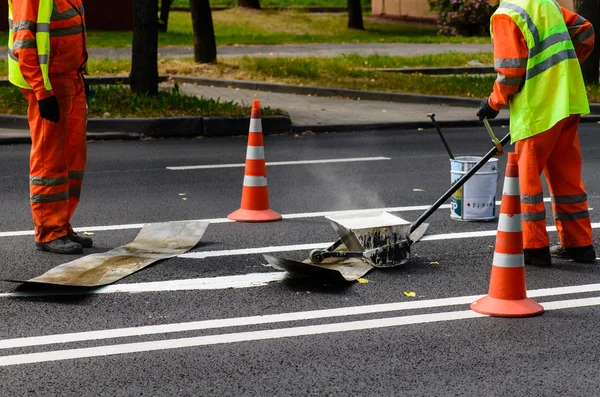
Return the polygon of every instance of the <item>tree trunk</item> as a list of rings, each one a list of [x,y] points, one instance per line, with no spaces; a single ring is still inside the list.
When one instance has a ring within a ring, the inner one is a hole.
[[[258,0],[237,0],[237,3],[238,7],[250,8],[255,9],[260,9],[260,1]]]
[[[362,15],[362,11],[361,0],[348,0],[348,28],[353,29],[364,30],[363,20]]]
[[[211,11],[209,0],[190,0],[190,5],[192,20],[194,35],[194,57],[196,62],[201,63],[212,63],[216,62],[217,54],[215,37]]]
[[[588,84],[598,84],[600,81],[600,18],[600,0],[574,0],[575,11],[590,22],[591,22],[594,27],[596,34],[596,44],[593,52],[582,65],[582,70],[585,82]]]
[[[158,68],[157,59],[158,37],[158,0],[134,0],[134,18],[133,31],[132,54],[132,65],[130,77],[130,86],[132,91],[136,93],[158,94]]]
[[[170,8],[173,2],[173,0],[162,0],[161,3],[160,16],[160,20],[161,22],[159,26],[159,31],[164,32],[166,32],[168,27],[168,20],[169,16]]]

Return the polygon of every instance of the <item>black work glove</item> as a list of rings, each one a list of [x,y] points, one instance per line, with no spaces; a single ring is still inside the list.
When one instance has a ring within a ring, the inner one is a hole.
[[[52,122],[56,123],[59,121],[60,117],[59,105],[56,96],[53,95],[49,97],[38,101],[39,111],[41,117]]]
[[[481,104],[479,108],[478,107],[477,116],[481,122],[482,121],[486,118],[489,119],[494,119],[499,113],[499,111],[493,109],[489,104],[488,97],[481,102]]]

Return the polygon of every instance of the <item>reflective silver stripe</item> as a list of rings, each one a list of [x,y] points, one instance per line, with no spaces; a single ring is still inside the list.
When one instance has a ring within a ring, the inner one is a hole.
[[[575,204],[582,203],[586,201],[587,201],[587,195],[588,194],[585,193],[577,195],[557,196],[552,196],[552,201],[556,204]]]
[[[522,204],[535,204],[542,203],[543,201],[543,192],[535,195],[529,195],[523,194],[520,196],[520,200]]]
[[[70,179],[83,180],[84,176],[84,171],[68,171],[68,178]]]
[[[512,216],[508,215],[509,214],[499,213],[498,224],[497,230],[504,232],[522,232],[522,219],[521,214],[516,214]]]
[[[573,36],[572,42],[575,44],[579,44],[593,36],[595,35],[594,30],[592,26],[591,28],[581,33],[574,37]]]
[[[37,46],[36,39],[24,39],[22,40],[18,40],[14,41],[12,49],[13,49],[13,51],[20,49],[31,48],[37,48]]]
[[[526,74],[526,80],[533,78],[554,66],[563,61],[569,59],[576,59],[577,56],[574,50],[569,49],[561,51],[555,54],[528,70]]]
[[[540,45],[533,48],[529,51],[529,56],[530,58],[542,52],[553,45],[562,42],[571,40],[571,37],[567,31],[557,33],[550,36],[543,40]]]
[[[581,28],[587,21],[586,19],[581,16],[578,16],[574,23],[571,27],[568,27],[568,31],[571,36],[573,36],[579,28]]]
[[[503,8],[510,9],[518,13],[525,21],[533,37],[535,43],[534,47],[538,47],[540,43],[540,38],[538,29],[529,15],[525,10],[517,5],[505,1],[500,4],[499,8]]]
[[[522,217],[523,221],[530,222],[545,221],[546,219],[546,213],[545,208],[543,211],[537,212],[524,212],[522,213]]]
[[[65,28],[60,28],[52,29],[50,32],[50,36],[53,37],[67,36],[71,35],[80,34],[84,32],[85,30],[83,24],[78,24],[80,25],[77,25]]]
[[[67,191],[54,194],[49,195],[37,194],[30,195],[30,202],[33,203],[47,203],[68,200],[68,192]]]
[[[507,77],[500,73],[499,72],[496,81],[500,84],[501,84],[509,86],[519,86],[523,84],[525,80],[524,76],[522,77]]]
[[[247,148],[246,159],[249,160],[263,160],[265,159],[264,154],[264,147],[262,146],[248,146]]]
[[[501,267],[506,268],[511,268],[524,267],[524,258],[523,254],[504,254],[495,252],[493,259],[493,266]]]
[[[555,220],[562,221],[572,221],[582,219],[589,218],[589,214],[587,210],[582,211],[569,213],[565,212],[559,212],[555,214]]]
[[[504,181],[502,194],[505,195],[515,196],[519,196],[519,179],[516,177],[505,177]]]
[[[262,124],[261,119],[251,119],[250,122],[249,132],[262,132]]]
[[[243,185],[245,186],[256,187],[260,187],[267,186],[267,178],[262,176],[244,176],[244,180]]]
[[[42,177],[30,176],[29,181],[30,185],[39,186],[55,186],[68,183],[68,179],[66,178],[52,178]]]
[[[49,55],[42,55],[38,54],[38,60],[41,66],[43,64],[48,64]],[[18,58],[13,52],[10,48],[8,51],[8,53],[9,57],[15,61],[18,62]]]
[[[494,68],[526,68],[528,59],[526,58],[505,58],[503,59],[495,59],[494,62]]]
[[[37,30],[37,23],[33,21],[25,20],[15,23],[13,23],[10,27],[15,33],[23,30],[27,30],[31,31],[35,33]]]
[[[74,188],[70,187],[68,191],[68,195],[71,196],[79,197],[81,193],[81,189],[79,188]]]
[[[62,12],[59,11],[55,3],[54,2],[53,10],[51,16],[51,21],[61,21],[70,19],[74,17],[79,16],[84,14],[84,9],[82,5],[78,8],[72,8]]]

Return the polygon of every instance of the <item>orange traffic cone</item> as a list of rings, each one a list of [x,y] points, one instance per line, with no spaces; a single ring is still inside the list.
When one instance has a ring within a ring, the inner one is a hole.
[[[474,302],[470,306],[473,311],[491,316],[506,317],[524,317],[537,315],[543,313],[544,309],[541,305],[526,297],[526,287],[523,246],[518,169],[518,155],[514,152],[508,154],[508,160],[503,190],[493,262],[488,295]]]
[[[253,222],[276,221],[282,219],[281,215],[269,208],[268,191],[266,173],[266,165],[264,155],[264,148],[260,108],[260,101],[254,99],[252,107],[248,143],[246,158],[245,171],[241,202],[241,208],[228,215],[228,218],[235,221],[248,222]]]

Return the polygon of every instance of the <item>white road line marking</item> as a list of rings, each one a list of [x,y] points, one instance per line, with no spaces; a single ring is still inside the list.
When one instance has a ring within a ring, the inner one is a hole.
[[[425,205],[421,206],[385,207],[384,208],[362,209],[351,210],[329,211],[289,214],[282,215],[283,219],[297,219],[318,217],[331,216],[337,216],[351,214],[357,214],[380,211],[393,212],[424,211],[428,209],[431,205]],[[104,226],[99,226],[79,227],[74,230],[78,232],[109,231],[118,230],[141,229],[145,223],[138,223],[136,224],[108,225]],[[12,237],[32,235],[34,234],[33,230],[19,231],[0,232],[0,237]],[[224,218],[210,218],[208,219],[201,219],[196,221],[208,222],[214,224],[221,223],[233,223],[234,221]],[[438,209],[450,209],[450,204],[444,204]],[[550,198],[545,198],[544,201],[549,202]],[[500,205],[500,201],[496,201],[496,205]]]
[[[468,304],[478,299],[483,295],[466,296],[417,301],[390,303],[308,311],[211,320],[125,328],[50,335],[0,340],[0,349],[6,349],[23,347],[106,339],[125,337],[172,333],[241,326],[260,325],[294,321],[303,321],[308,320],[400,311],[453,306]],[[589,284],[585,285],[560,287],[532,290],[527,293],[530,298],[571,294],[596,292],[600,291],[600,284]]]
[[[168,350],[189,347],[194,347],[261,340],[281,339],[282,338],[325,334],[402,326],[487,317],[469,310],[405,316],[377,319],[285,328],[194,337],[102,346],[87,348],[70,349],[50,351],[38,353],[20,354],[1,357],[0,366],[7,366],[82,358],[99,357],[121,354]],[[556,310],[600,305],[600,297],[541,303],[545,310]]]
[[[363,157],[359,158],[349,158],[327,159],[306,160],[296,161],[266,162],[266,166],[294,165],[313,164],[339,163],[352,162],[377,161],[390,160],[392,159],[388,157]],[[184,166],[177,166],[165,167],[169,170],[185,170],[208,169],[231,168],[245,167],[245,163],[240,163],[236,164],[220,164],[206,165]]]
[[[63,289],[54,291],[26,292],[0,293],[0,298],[18,298],[52,296],[63,296],[92,294],[125,293],[160,292],[171,291],[202,290],[215,290],[233,288],[246,288],[266,285],[271,282],[281,281],[286,278],[287,272],[279,272],[257,273],[253,273],[241,275],[217,277],[189,279],[137,283],[114,284],[94,289],[75,291],[71,291]]]

